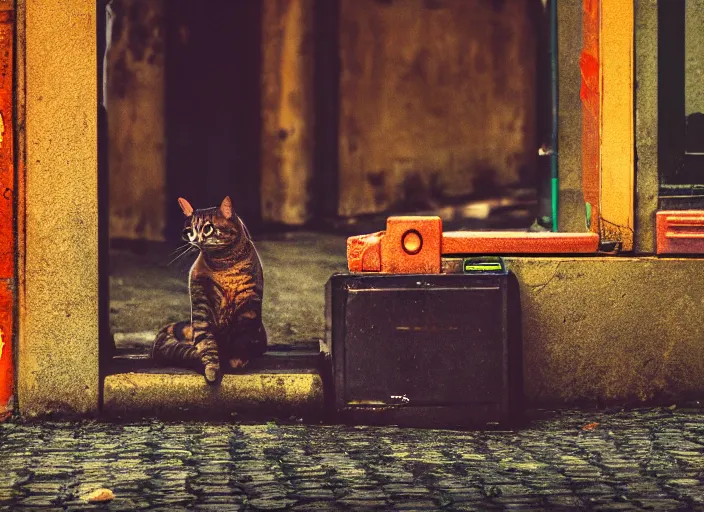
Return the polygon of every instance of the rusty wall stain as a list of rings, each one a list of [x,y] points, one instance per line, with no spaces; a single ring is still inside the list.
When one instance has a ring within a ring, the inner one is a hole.
[[[342,0],[340,22],[341,89],[339,154],[340,158],[340,215],[349,215],[431,205],[435,202],[480,191],[488,193],[502,187],[533,180],[535,153],[535,33],[529,17],[527,1],[489,2],[482,0],[400,0],[392,2],[369,0]]]

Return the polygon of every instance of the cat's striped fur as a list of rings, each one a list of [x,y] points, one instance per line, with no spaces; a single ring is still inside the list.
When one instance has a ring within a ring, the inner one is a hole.
[[[259,256],[245,225],[233,211],[230,199],[226,197],[219,207],[195,211],[186,200],[179,198],[179,203],[186,217],[183,235],[185,241],[198,248],[200,253],[190,270],[189,285],[191,304],[191,320],[167,325],[157,334],[153,348],[153,358],[157,364],[182,366],[202,371],[211,384],[220,378],[222,365],[238,368],[246,366],[250,358],[260,355],[267,349],[267,335],[262,322],[263,270]]]

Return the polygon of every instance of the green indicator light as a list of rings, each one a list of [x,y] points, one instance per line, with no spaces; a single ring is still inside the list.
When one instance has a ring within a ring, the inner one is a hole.
[[[489,266],[487,265],[466,265],[464,270],[466,271],[464,272],[481,271],[500,271],[502,270],[500,265]]]
[[[465,261],[464,266],[464,271],[467,272],[497,271],[502,271],[503,269],[501,263],[480,263],[469,261]]]
[[[463,259],[463,268],[465,273],[498,272],[504,272],[505,269],[502,258],[494,256],[475,256],[473,257],[468,257]]]

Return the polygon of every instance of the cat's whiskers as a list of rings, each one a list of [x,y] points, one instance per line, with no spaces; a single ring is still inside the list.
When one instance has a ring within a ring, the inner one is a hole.
[[[171,257],[172,256],[186,247],[192,243],[190,242],[186,242],[186,243],[178,247],[169,253],[169,257]]]
[[[185,256],[192,251],[198,247],[193,244],[189,244],[189,246],[167,264],[167,266],[170,266],[178,260]]]

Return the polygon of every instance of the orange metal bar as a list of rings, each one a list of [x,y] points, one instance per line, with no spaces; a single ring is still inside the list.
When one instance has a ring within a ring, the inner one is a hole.
[[[599,235],[595,233],[513,232],[468,231],[442,232],[442,223],[439,217],[426,216],[388,217],[386,231],[351,237],[347,240],[347,259],[350,272],[378,272],[396,274],[436,274],[441,272],[441,256],[461,254],[506,255],[533,254],[592,254],[598,251]]]
[[[584,253],[596,253],[599,246],[599,236],[595,233],[517,232],[448,232],[443,234],[442,245],[442,251],[443,255],[456,254],[554,254],[567,253],[571,254]]]
[[[347,255],[348,267],[350,272],[379,272],[381,269],[381,240],[384,235],[384,231],[365,235],[349,237],[347,241]]]
[[[14,387],[13,336],[13,320],[15,263],[15,242],[13,222],[14,214],[14,159],[13,136],[13,51],[14,29],[14,12],[7,9],[7,2],[1,2],[0,7],[0,200],[2,204],[0,211],[0,421],[10,414]]]

